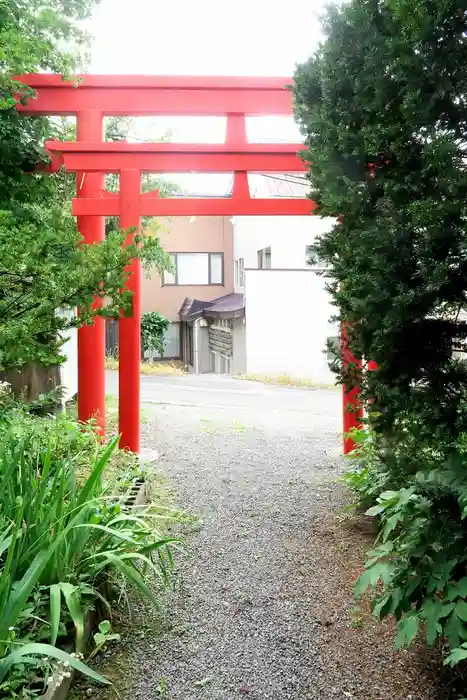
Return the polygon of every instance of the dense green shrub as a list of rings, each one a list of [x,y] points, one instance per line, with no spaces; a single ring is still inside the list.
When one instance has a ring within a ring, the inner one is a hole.
[[[163,355],[164,347],[164,337],[170,325],[170,321],[158,312],[145,312],[141,318],[141,338],[143,351]]]
[[[90,428],[83,430],[67,416],[36,418],[14,407],[7,420],[0,421],[0,694],[4,697],[35,697],[43,691],[46,677],[51,673],[50,658],[66,660],[58,648],[71,638],[78,652],[83,651],[83,633],[85,614],[97,606],[110,607],[109,596],[122,586],[132,586],[152,602],[158,604],[158,583],[167,584],[173,563],[171,549],[179,541],[167,535],[172,523],[180,521],[181,515],[167,504],[167,500],[156,498],[145,508],[135,508],[126,504],[129,474],[112,468],[111,461],[117,441],[102,446]],[[82,664],[75,658],[67,661],[76,666]]]
[[[370,410],[369,432],[358,449],[357,464],[346,479],[381,525],[378,539],[358,586],[359,593],[368,585],[376,587],[374,610],[379,616],[394,614],[398,620],[397,646],[410,642],[423,624],[431,644],[439,636],[448,639],[451,664],[466,656],[467,633],[466,504],[467,365],[458,355],[466,350],[467,326],[463,313],[467,298],[467,183],[465,163],[467,136],[467,13],[464,2],[443,0],[354,0],[329,10],[324,21],[325,39],[311,60],[296,68],[295,111],[305,135],[312,193],[322,215],[340,217],[333,229],[316,240],[313,254],[328,266],[328,283],[339,317],[348,322],[349,345],[356,358],[376,361],[378,370],[356,374],[339,367],[339,380],[358,385]]]
[[[446,663],[453,664],[467,658],[467,529],[464,524],[467,517],[467,433],[461,434],[455,444],[431,443],[417,439],[416,418],[409,415],[401,417],[400,437],[397,446],[380,439],[369,429],[356,434],[357,447],[352,456],[353,465],[343,478],[357,495],[359,503],[366,508],[371,504],[366,513],[379,519],[379,533],[373,550],[369,552],[365,570],[356,585],[357,596],[370,588],[375,590],[372,607],[378,617],[394,615],[399,622],[396,643],[398,648],[410,643],[423,625],[428,644],[434,644],[438,636],[445,637],[451,650]]]

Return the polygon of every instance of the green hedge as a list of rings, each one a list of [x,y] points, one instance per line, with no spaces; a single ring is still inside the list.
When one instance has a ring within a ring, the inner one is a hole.
[[[329,266],[328,281],[338,317],[348,322],[349,345],[356,358],[376,361],[378,370],[360,373],[336,366],[341,382],[358,385],[371,412],[368,429],[358,450],[357,465],[346,478],[372,516],[379,518],[379,535],[356,591],[375,587],[374,611],[381,616],[392,614],[398,619],[397,646],[410,643],[422,626],[430,643],[445,637],[451,650],[446,662],[453,664],[467,656],[466,506],[467,502],[467,365],[465,361],[467,326],[463,312],[467,299],[467,182],[465,164],[467,137],[467,14],[464,2],[439,0],[352,0],[328,11],[324,21],[325,39],[310,60],[296,69],[294,94],[296,115],[306,139],[306,158],[310,165],[311,193],[321,215],[340,217],[334,228],[314,242],[314,256]]]

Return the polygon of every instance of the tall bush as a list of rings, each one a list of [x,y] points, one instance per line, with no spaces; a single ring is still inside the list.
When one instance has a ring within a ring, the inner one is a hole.
[[[467,630],[466,503],[467,364],[457,355],[466,351],[467,326],[463,313],[467,297],[467,181],[465,165],[467,126],[467,10],[461,0],[354,0],[328,11],[324,20],[325,39],[310,60],[296,68],[295,112],[306,139],[306,158],[310,165],[311,192],[321,214],[340,217],[334,228],[317,239],[314,253],[329,266],[329,288],[339,316],[349,322],[349,344],[356,358],[376,360],[378,370],[356,375],[339,366],[340,380],[359,384],[364,399],[371,399],[371,437],[366,436],[349,480],[381,522],[381,532],[358,589],[384,583],[374,602],[378,615],[394,614],[399,621],[398,645],[411,641],[423,623],[430,643],[439,635],[446,636],[453,652],[450,663],[466,655]]]
[[[125,232],[112,231],[100,245],[83,246],[71,210],[71,198],[76,189],[73,175],[33,173],[36,167],[48,161],[42,144],[49,138],[72,138],[72,128],[43,117],[23,118],[16,108],[17,101],[27,102],[35,93],[14,76],[41,71],[53,71],[67,76],[84,66],[88,38],[80,23],[90,15],[97,0],[55,0],[49,3],[38,0],[0,0],[0,39],[1,53],[0,102],[0,369],[23,366],[32,362],[48,365],[60,361],[61,332],[75,325],[90,322],[95,314],[117,315],[121,306],[131,313],[131,293],[121,291],[125,281],[125,268],[132,257],[139,256],[162,271],[171,265],[169,258],[160,245],[157,235],[141,236],[135,245],[122,249]],[[69,318],[56,312],[61,309],[74,309],[79,306],[81,310],[79,318]],[[92,308],[94,295],[106,301],[105,308]]]

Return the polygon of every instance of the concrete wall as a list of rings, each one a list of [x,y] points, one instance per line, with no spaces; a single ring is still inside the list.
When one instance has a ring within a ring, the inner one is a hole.
[[[233,351],[231,369],[231,374],[243,374],[247,372],[246,351],[246,320],[242,318],[234,321],[232,330],[233,336]]]
[[[196,354],[197,352],[197,373],[202,374],[211,372],[211,353],[209,349],[209,327],[200,320],[195,322],[195,330],[197,337]]]
[[[247,270],[245,274],[246,316],[246,359],[247,373],[274,376],[284,374],[297,378],[308,378],[320,384],[334,384],[334,376],[330,370],[325,352],[326,338],[338,335],[338,326],[328,321],[335,311],[324,288],[325,280],[312,270]]]
[[[234,231],[234,261],[243,258],[245,269],[258,267],[257,256],[257,251],[267,247],[271,247],[271,268],[300,269],[307,268],[306,262],[307,258],[306,246],[312,244],[316,236],[330,229],[336,221],[330,217],[324,218],[315,216],[301,217],[279,217],[235,217],[233,221]],[[234,291],[242,291],[237,283]]]
[[[63,397],[63,401],[66,402],[77,393],[78,389],[78,331],[74,327],[63,334],[68,340],[61,346],[61,353],[67,358],[64,363],[60,366],[60,380],[61,384],[64,388]],[[61,315],[71,319],[74,317],[74,311],[63,310],[59,312]]]
[[[142,289],[142,312],[151,311],[157,311],[173,322],[179,322],[178,313],[186,297],[191,297],[203,300],[209,300],[233,292],[233,230],[230,218],[222,217],[196,217],[194,221],[187,217],[175,217],[171,219],[165,218],[158,220],[162,228],[158,234],[162,245],[167,252],[179,253],[184,252],[216,252],[224,254],[224,285],[186,286],[162,285],[160,277],[156,272],[149,279],[144,275]]]

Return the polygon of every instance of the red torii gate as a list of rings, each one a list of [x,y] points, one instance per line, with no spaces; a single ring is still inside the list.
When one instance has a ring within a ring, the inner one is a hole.
[[[283,78],[110,76],[83,75],[74,82],[62,80],[60,75],[37,74],[20,76],[18,80],[34,89],[37,97],[18,107],[23,113],[33,115],[75,115],[77,119],[77,142],[52,141],[46,144],[52,158],[52,169],[64,165],[66,170],[77,173],[77,197],[73,201],[73,212],[85,244],[92,244],[105,239],[105,216],[119,216],[121,229],[139,230],[141,216],[250,216],[307,215],[312,213],[315,203],[305,199],[257,199],[250,196],[247,172],[295,172],[308,170],[297,154],[303,144],[252,144],[247,141],[246,116],[292,116],[291,80]],[[126,143],[103,143],[103,117],[108,116],[157,116],[227,116],[226,140],[224,144]],[[140,452],[140,354],[141,269],[139,260],[133,260],[129,267],[130,274],[127,286],[133,293],[133,317],[119,319],[119,415],[120,447]],[[101,432],[105,432],[105,321],[97,317],[92,325],[80,328],[78,332],[78,415],[81,422],[97,417]],[[141,172],[189,172],[234,173],[231,197],[215,198],[159,198],[152,193],[141,194]],[[343,433],[360,423],[362,415],[357,389],[348,392],[343,388]],[[116,195],[106,192],[104,186],[104,173],[120,173],[120,193]],[[344,452],[348,453],[354,444],[348,438],[344,443]],[[344,346],[344,362],[354,360]],[[132,242],[135,233],[129,233],[127,243]]]

